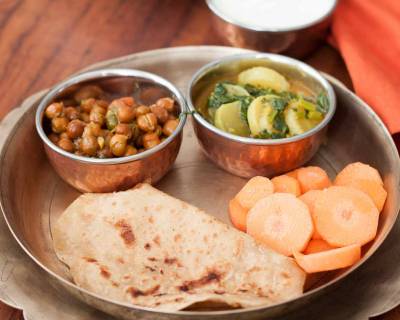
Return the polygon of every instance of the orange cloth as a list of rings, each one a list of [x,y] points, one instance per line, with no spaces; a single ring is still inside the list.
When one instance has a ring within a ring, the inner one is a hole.
[[[333,17],[332,32],[334,40],[344,59],[353,82],[356,93],[374,109],[388,127],[391,133],[400,132],[400,0],[340,0]]]

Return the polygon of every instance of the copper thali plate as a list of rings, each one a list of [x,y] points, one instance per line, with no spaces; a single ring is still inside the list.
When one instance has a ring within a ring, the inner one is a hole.
[[[34,127],[34,113],[42,93],[30,97],[3,121],[1,127],[0,199],[4,215],[14,236],[27,254],[22,253],[8,232],[4,220],[0,219],[0,298],[5,302],[23,309],[27,320],[50,319],[114,319],[89,306],[94,306],[118,318],[137,319],[263,319],[285,315],[283,319],[365,319],[369,316],[382,312],[398,303],[396,296],[400,291],[400,271],[397,265],[400,261],[400,250],[395,241],[400,230],[397,222],[389,238],[372,258],[363,264],[382,243],[395,222],[399,206],[400,165],[396,148],[387,130],[371,109],[336,80],[327,76],[338,96],[338,109],[329,131],[327,141],[310,163],[324,167],[332,176],[348,162],[363,161],[379,169],[384,178],[385,186],[388,191],[388,199],[381,218],[378,235],[360,263],[348,271],[335,274],[334,287],[332,282],[310,291],[298,299],[277,306],[231,311],[161,313],[114,303],[100,298],[76,287],[71,282],[65,267],[56,257],[51,243],[51,228],[58,215],[80,194],[60,180],[47,161]],[[193,204],[229,223],[226,212],[227,200],[235,194],[244,181],[221,170],[208,161],[200,151],[190,125],[185,128],[183,145],[173,169],[156,187],[178,198]],[[226,55],[243,52],[244,50],[225,47],[212,47],[202,46],[164,49],[141,53],[94,65],[89,69],[122,67],[140,69],[156,73],[172,81],[183,91],[193,73],[201,66],[210,61]],[[359,266],[357,272],[348,273]]]

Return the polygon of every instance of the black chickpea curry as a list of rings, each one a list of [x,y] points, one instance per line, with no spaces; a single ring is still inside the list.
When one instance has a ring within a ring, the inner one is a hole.
[[[128,96],[108,101],[100,88],[96,86],[85,86],[74,95],[74,99],[54,102],[45,108],[45,116],[49,122],[49,139],[60,148],[68,152],[83,156],[101,158],[123,157],[133,155],[155,147],[172,134],[179,124],[175,102],[172,98],[168,97],[159,98],[153,105],[143,105],[136,103],[133,97]]]

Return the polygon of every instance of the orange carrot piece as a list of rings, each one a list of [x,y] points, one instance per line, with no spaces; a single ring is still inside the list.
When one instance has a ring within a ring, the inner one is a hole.
[[[334,270],[351,266],[361,259],[361,245],[352,245],[348,246],[305,255],[299,252],[293,252],[294,257],[299,266],[303,269],[308,273],[312,273],[326,271]]]
[[[244,232],[246,232],[246,223],[248,211],[248,209],[243,208],[237,200],[238,199],[231,199],[229,203],[229,213],[230,219],[234,227]]]
[[[314,209],[315,203],[318,198],[321,194],[322,190],[310,190],[299,197],[299,199],[305,203],[308,207],[311,215],[314,221]],[[312,236],[312,239],[322,239],[316,228],[314,228],[314,232]]]
[[[298,169],[297,175],[297,179],[299,182],[302,194],[310,190],[321,190],[328,187],[332,184],[326,172],[322,168],[314,166],[309,166]]]
[[[337,176],[334,182],[334,185],[341,186],[346,186],[353,187],[360,190],[364,192],[372,199],[379,211],[379,213],[383,209],[385,201],[386,201],[387,193],[383,186],[383,182],[377,170],[370,166],[359,162],[353,163],[345,167]]]
[[[352,187],[334,186],[322,191],[321,196],[319,196],[315,203],[313,213],[314,224],[316,229],[323,239],[333,246],[340,247],[356,244],[363,245],[375,238],[377,230],[379,217],[379,212],[370,198],[364,193]]]
[[[268,178],[260,176],[252,177],[239,192],[235,197],[242,207],[246,209],[251,209],[255,205],[257,201],[273,193],[274,190],[272,182]]]
[[[296,196],[298,196],[301,194],[300,190],[300,186],[297,180],[297,179],[294,178],[287,175],[281,175],[276,177],[275,177],[270,181],[273,183],[274,187],[274,192],[279,193],[290,193]]]
[[[304,254],[311,254],[320,252],[328,250],[330,250],[336,248],[330,245],[325,241],[321,239],[312,239],[308,244],[304,252]]]
[[[285,175],[292,177],[296,179],[297,179],[298,170],[300,169],[296,169],[294,170],[293,170],[289,172],[285,173]]]
[[[247,233],[252,236],[258,241],[270,248],[282,254],[289,256],[295,251],[303,251],[307,245],[313,233],[314,229],[310,213],[306,205],[292,194],[284,193],[275,193],[261,200],[249,211],[247,218]]]

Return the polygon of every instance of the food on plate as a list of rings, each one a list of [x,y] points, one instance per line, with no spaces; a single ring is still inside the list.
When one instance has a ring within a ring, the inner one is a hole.
[[[292,255],[293,251],[300,252],[305,249],[313,233],[314,229],[311,216],[307,206],[300,200],[293,195],[288,193],[275,193],[264,198],[258,201],[250,210],[247,217],[247,233],[268,247],[278,252],[287,256]]]
[[[74,201],[61,216],[53,229],[54,248],[59,258],[68,265],[74,282],[79,286],[106,298],[164,311],[174,311],[184,309],[198,302],[221,303],[235,307],[248,307],[278,303],[301,295],[305,279],[305,273],[293,260],[257,244],[252,237],[221,222],[193,206],[165,194],[147,184],[143,184],[131,190],[106,194],[84,194]]]
[[[234,227],[235,227],[239,230],[246,232],[246,227],[247,215],[249,210],[243,207],[235,197],[234,199],[230,200],[229,204],[229,208],[228,210],[230,219]]]
[[[308,255],[309,254],[316,253],[328,250],[330,250],[336,248],[330,245],[325,241],[321,239],[311,239],[306,248],[304,251],[304,254]]]
[[[265,177],[257,176],[250,179],[245,185],[238,193],[235,197],[242,207],[246,209],[250,209],[261,199],[273,193],[274,192],[274,188],[273,184],[270,179]]]
[[[379,211],[382,211],[385,201],[386,201],[387,193],[383,186],[383,182],[378,171],[374,168],[368,165],[358,162],[347,165],[340,173],[339,173],[333,183],[338,186],[348,186],[353,187],[362,191],[368,195],[372,199]]]
[[[299,252],[295,252],[293,253],[297,263],[308,273],[311,273],[334,270],[351,266],[360,260],[361,256],[361,245],[351,245],[349,246],[342,247],[309,254],[303,254]]]
[[[302,194],[310,190],[320,190],[331,186],[331,182],[326,172],[322,168],[315,166],[310,166],[306,167],[303,167],[297,170],[296,175],[297,173],[297,179],[299,182]]]
[[[300,189],[300,185],[297,179],[287,175],[281,175],[271,179],[272,184],[273,182],[274,188],[274,192],[281,193],[291,193],[296,196],[299,196],[301,193]]]
[[[197,104],[197,108],[204,117],[218,128],[224,131],[235,135],[263,139],[276,139],[289,137],[304,133],[318,125],[324,118],[329,108],[329,103],[325,93],[314,93],[310,88],[286,78],[275,70],[262,66],[256,66],[219,80],[211,84],[206,94],[207,99]]]
[[[133,97],[122,97],[115,99],[109,99],[106,93],[99,87],[91,85],[82,88],[76,92],[73,99],[56,101],[50,104],[45,110],[44,127],[51,141],[63,150],[83,156],[99,158],[108,158],[130,156],[155,147],[174,132],[179,123],[175,106],[175,101],[169,97],[160,98],[152,105],[147,106],[137,103]]]
[[[229,212],[233,225],[240,230],[248,233],[265,246],[287,256],[293,255],[300,266],[308,273],[326,271],[347,267],[358,261],[361,255],[361,247],[375,238],[377,233],[379,220],[379,213],[383,206],[386,198],[386,192],[384,188],[382,178],[377,170],[365,164],[358,162],[347,165],[337,176],[333,186],[327,174],[322,168],[313,166],[303,167],[275,177],[270,180],[273,186],[270,192],[263,192],[261,186],[265,186],[268,179],[261,177],[252,178],[239,192],[229,204]],[[237,202],[246,203],[246,210]]]
[[[314,222],[316,229],[323,239],[333,246],[346,246],[354,244],[363,245],[374,239],[377,232],[379,217],[379,212],[370,198],[364,193],[352,187],[333,186],[324,190],[315,202],[313,214]]]
[[[303,194],[298,198],[303,201],[308,207],[312,217],[314,216],[314,208],[316,200],[320,197],[322,191],[320,190],[309,190],[309,191]],[[322,239],[315,227],[314,229],[314,232],[312,238],[313,239]]]

